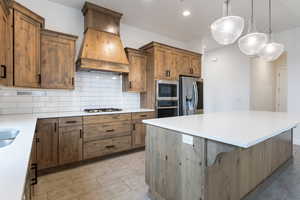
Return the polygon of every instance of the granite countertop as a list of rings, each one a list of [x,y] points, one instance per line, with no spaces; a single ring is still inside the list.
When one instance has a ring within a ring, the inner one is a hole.
[[[150,125],[180,132],[187,135],[196,136],[244,148],[248,148],[284,132],[297,126],[300,121],[300,115],[295,115],[286,113],[270,112],[248,111],[241,111],[237,112],[228,112],[214,113],[199,115],[184,116],[168,118],[155,119],[147,120],[143,120],[144,123]]]
[[[155,110],[147,109],[136,109],[132,110],[128,109],[123,111],[117,112],[94,113],[78,112],[69,112],[51,113],[31,114],[9,115],[0,115],[0,128],[12,128],[20,130],[20,133],[12,144],[0,149],[0,193],[1,199],[12,200],[21,200],[23,195],[27,172],[30,159],[31,150],[36,126],[37,120],[46,118],[67,117],[82,116],[114,114],[130,113],[143,112],[150,112]]]

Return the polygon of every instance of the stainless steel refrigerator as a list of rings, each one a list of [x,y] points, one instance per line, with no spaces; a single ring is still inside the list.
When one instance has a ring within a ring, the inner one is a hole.
[[[179,87],[179,114],[182,115],[187,115],[198,114],[203,113],[203,81],[198,78],[185,76],[180,76]]]

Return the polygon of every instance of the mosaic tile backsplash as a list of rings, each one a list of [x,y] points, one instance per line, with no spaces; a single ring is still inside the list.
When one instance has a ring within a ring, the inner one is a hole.
[[[103,107],[116,107],[126,109],[135,109],[140,108],[140,95],[137,93],[130,93],[122,92],[122,76],[113,73],[103,72],[77,72],[76,75],[75,86],[75,90],[55,90],[33,89],[14,88],[0,87],[0,114],[23,114],[32,113],[55,112],[62,112],[81,111],[86,108]]]

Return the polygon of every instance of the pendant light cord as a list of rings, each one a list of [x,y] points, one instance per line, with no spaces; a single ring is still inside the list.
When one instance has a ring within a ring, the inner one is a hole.
[[[251,0],[251,25],[253,28],[254,22],[254,0]]]
[[[271,38],[272,30],[272,7],[271,0],[269,0],[269,32]]]

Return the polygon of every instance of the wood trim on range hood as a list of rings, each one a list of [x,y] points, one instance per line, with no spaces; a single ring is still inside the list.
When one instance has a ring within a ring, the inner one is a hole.
[[[82,10],[85,17],[85,32],[83,42],[79,53],[79,57],[77,61],[77,69],[90,71],[95,70],[116,72],[123,73],[129,73],[129,63],[121,40],[119,34],[119,29],[120,21],[122,14],[107,9],[90,3],[86,2]]]

